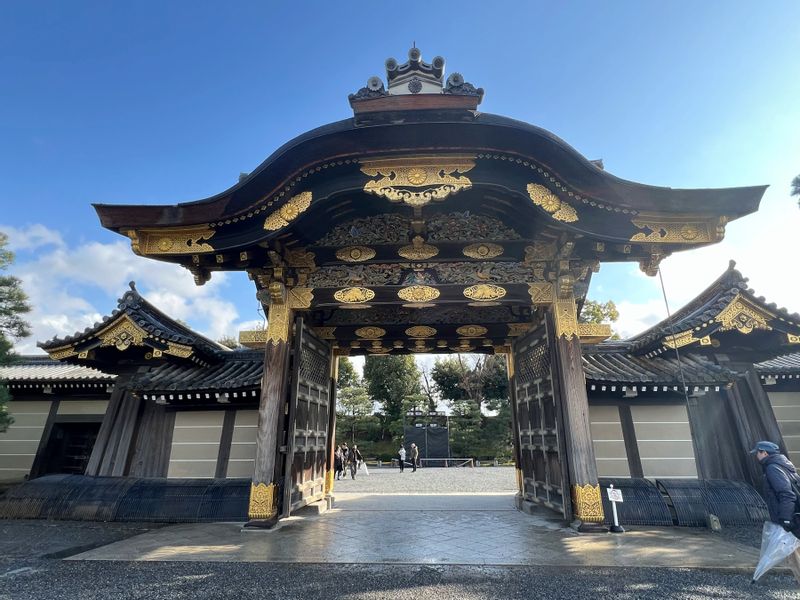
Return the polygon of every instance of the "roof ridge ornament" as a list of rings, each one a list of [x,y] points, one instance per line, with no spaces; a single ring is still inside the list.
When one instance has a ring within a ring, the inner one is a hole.
[[[434,57],[430,63],[423,61],[421,51],[415,46],[409,50],[407,62],[400,64],[397,59],[390,57],[385,61],[386,75],[386,86],[380,77],[374,75],[368,79],[367,84],[354,94],[350,94],[349,101],[355,112],[361,112],[365,108],[356,106],[365,101],[384,100],[390,97],[406,97],[401,106],[392,105],[385,108],[374,108],[364,111],[369,112],[376,110],[426,108],[467,108],[475,110],[483,98],[484,90],[466,82],[460,73],[452,73],[445,82],[445,59],[440,56]],[[468,97],[470,102],[448,100],[440,106],[431,106],[429,101],[420,106],[407,105],[409,96],[421,97],[444,96],[442,95]]]

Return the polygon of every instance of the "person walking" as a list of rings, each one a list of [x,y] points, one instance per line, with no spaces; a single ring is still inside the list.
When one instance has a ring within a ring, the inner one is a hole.
[[[344,459],[341,445],[337,445],[334,456],[334,468],[336,476],[336,480],[340,480],[342,474],[344,470]]]
[[[412,472],[416,472],[417,468],[417,465],[419,457],[419,450],[415,443],[411,443],[411,452]]]
[[[762,467],[764,479],[764,495],[769,512],[770,520],[800,538],[800,515],[796,514],[797,495],[793,489],[792,482],[800,485],[800,478],[794,465],[780,451],[779,446],[769,441],[759,441],[749,453],[755,455]]]
[[[399,463],[400,473],[404,472],[404,469],[406,457],[406,451],[403,445],[401,445],[398,451],[399,459]]]
[[[360,463],[364,460],[358,448],[355,443],[350,451],[350,469],[351,477],[354,481]]]

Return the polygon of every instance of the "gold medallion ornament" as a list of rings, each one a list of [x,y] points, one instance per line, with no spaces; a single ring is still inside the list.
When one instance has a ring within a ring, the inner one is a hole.
[[[367,351],[374,354],[387,354],[391,352],[392,348],[386,347],[383,346],[381,341],[373,341],[370,347],[367,348]]]
[[[788,343],[791,344],[800,344],[800,335],[795,335],[787,333]]]
[[[527,189],[529,196],[535,205],[540,207],[551,215],[555,219],[564,222],[574,222],[578,221],[578,216],[574,208],[566,202],[560,199],[546,187],[539,184],[528,184]]]
[[[468,257],[478,259],[487,259],[494,258],[503,254],[504,248],[498,244],[490,243],[481,243],[477,244],[472,244],[462,249],[463,254]]]
[[[574,484],[572,487],[572,499],[574,515],[579,520],[589,523],[604,523],[604,515],[601,496],[600,486],[591,484]]]
[[[350,287],[339,290],[334,293],[334,298],[338,301],[347,304],[357,304],[367,302],[371,300],[375,297],[375,293],[373,290],[363,287]]]
[[[292,197],[279,209],[267,216],[263,226],[266,231],[276,231],[286,226],[301,214],[307,210],[311,203],[312,199],[312,194],[309,190]]]
[[[429,286],[421,285],[413,285],[399,290],[397,294],[400,299],[416,303],[424,303],[438,298],[440,294],[439,290]]]
[[[439,249],[429,244],[426,244],[421,236],[415,236],[412,240],[412,244],[401,247],[397,252],[400,256],[409,260],[418,261],[426,260],[435,256],[439,253]]]
[[[438,332],[435,328],[427,326],[413,326],[405,330],[406,335],[413,338],[428,338],[433,336]]]
[[[350,247],[340,248],[336,253],[336,258],[345,262],[361,262],[369,260],[375,257],[376,253],[374,249],[364,246],[348,246]]]
[[[261,520],[270,519],[277,515],[277,497],[276,493],[277,487],[274,483],[269,485],[262,483],[251,483],[251,491],[249,503],[248,514],[249,518]]]
[[[487,333],[487,328],[479,325],[465,325],[460,327],[456,331],[459,336],[470,338],[477,337],[481,337]]]
[[[386,330],[379,327],[371,326],[367,326],[355,330],[355,334],[359,337],[365,339],[369,339],[371,340],[380,338],[386,335]]]
[[[506,295],[506,290],[502,287],[492,284],[478,284],[466,288],[463,292],[464,296],[472,300],[479,302],[488,302],[498,300]]]
[[[393,202],[403,202],[414,207],[423,206],[434,200],[440,201],[462,190],[472,187],[470,179],[462,174],[475,168],[474,156],[418,156],[405,158],[392,158],[364,161],[360,170],[367,175],[378,178],[367,182],[364,187],[364,191],[387,199]]]

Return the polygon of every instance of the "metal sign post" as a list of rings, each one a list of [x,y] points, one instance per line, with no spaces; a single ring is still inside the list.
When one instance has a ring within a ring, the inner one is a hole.
[[[608,497],[612,505],[613,521],[613,525],[609,528],[609,532],[614,533],[623,533],[625,532],[624,528],[619,525],[616,503],[623,503],[623,499],[622,490],[614,488],[612,483],[607,490]]]

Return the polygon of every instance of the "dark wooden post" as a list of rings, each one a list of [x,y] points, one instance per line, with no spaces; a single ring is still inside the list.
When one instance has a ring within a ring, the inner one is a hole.
[[[504,352],[506,361],[509,395],[509,399],[511,403],[511,423],[513,435],[512,436],[515,464],[516,479],[518,490],[520,497],[524,494],[523,483],[523,476],[520,447],[519,432],[517,420],[517,408],[514,357],[511,347],[503,347],[496,350]]]
[[[334,487],[334,477],[336,438],[336,399],[338,374],[339,356],[335,350],[331,353],[331,375],[329,403],[328,428],[328,438],[326,462],[326,469],[325,492],[328,497],[332,494]]]
[[[549,336],[552,343],[551,355],[556,382],[555,390],[561,410],[565,441],[565,457],[568,467],[573,517],[583,523],[603,523],[604,517],[595,457],[590,430],[588,400],[577,321],[577,311],[571,285],[560,284],[547,318],[548,331],[554,332]]]
[[[281,417],[284,413],[290,379],[289,367],[291,350],[292,324],[294,320],[294,309],[309,308],[313,299],[313,289],[300,287],[288,290],[282,282],[271,282],[266,293],[259,292],[259,300],[269,304],[267,334],[256,437],[256,453],[248,513],[249,518],[248,527],[271,527],[277,522],[278,483],[281,479],[277,459],[279,452],[279,430],[282,426]]]
[[[292,311],[287,300],[287,291],[282,283],[275,282],[269,285],[269,302],[267,334],[256,437],[256,452],[248,513],[249,521],[247,525],[257,527],[272,527],[277,519],[278,481],[276,470],[278,447],[278,430],[286,399],[289,380],[290,338],[291,333]]]

